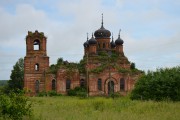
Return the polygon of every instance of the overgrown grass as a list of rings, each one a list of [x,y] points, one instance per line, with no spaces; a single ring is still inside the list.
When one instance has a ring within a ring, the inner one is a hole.
[[[133,101],[128,98],[124,97],[125,98],[116,98],[116,99],[100,97],[92,97],[85,99],[81,99],[77,97],[59,96],[61,97],[32,97],[31,99],[33,102],[33,110],[34,116],[30,119],[35,120],[178,120],[180,117],[180,102],[173,102],[165,101],[161,102],[147,101]]]

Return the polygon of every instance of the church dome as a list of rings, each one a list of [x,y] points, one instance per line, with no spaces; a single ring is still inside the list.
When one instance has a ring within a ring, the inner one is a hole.
[[[91,46],[93,44],[97,44],[97,43],[96,39],[93,37],[93,33],[91,39],[90,38],[88,42]]]
[[[101,27],[101,28],[95,31],[94,36],[97,38],[109,38],[111,35],[110,31],[105,29],[103,26],[103,23]]]
[[[89,45],[88,39],[85,43],[84,41],[84,45],[83,43],[84,47],[88,47]]]
[[[119,33],[117,40],[115,42],[116,45],[121,45],[125,42],[120,38],[120,30]]]
[[[94,34],[95,37],[98,38],[109,38],[111,36],[111,32],[108,30],[104,28],[103,23],[103,13],[102,15],[102,23],[100,24],[102,24],[100,29],[96,30]]]

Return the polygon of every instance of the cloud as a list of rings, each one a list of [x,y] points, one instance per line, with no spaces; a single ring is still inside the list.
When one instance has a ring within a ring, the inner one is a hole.
[[[24,57],[25,53],[25,37],[28,31],[33,31],[37,30],[44,33],[47,37],[47,51],[50,58],[50,64],[55,63],[58,57],[62,57],[70,61],[79,61],[83,55],[83,44],[86,40],[86,33],[88,32],[90,37],[91,33],[100,28],[101,22],[101,13],[104,13],[104,27],[114,33],[114,39],[116,39],[120,28],[122,29],[121,36],[124,41],[124,50],[126,55],[132,62],[136,62],[138,67],[144,69],[153,69],[164,64],[173,65],[178,64],[179,52],[180,50],[178,45],[180,44],[179,38],[180,16],[173,11],[179,10],[178,5],[179,4],[178,0],[172,1],[172,4],[167,4],[169,1],[157,0],[150,1],[134,0],[133,1],[127,0],[116,0],[112,1],[96,0],[82,0],[64,1],[66,0],[58,1],[58,0],[50,2],[46,0],[34,0],[30,2],[22,2],[21,0],[17,0],[16,2],[10,0],[8,1],[0,1],[0,52],[0,56],[4,59],[0,59],[1,69],[6,70],[5,74],[0,74],[1,78],[0,79],[7,79],[11,71],[6,69],[11,69],[19,57]]]

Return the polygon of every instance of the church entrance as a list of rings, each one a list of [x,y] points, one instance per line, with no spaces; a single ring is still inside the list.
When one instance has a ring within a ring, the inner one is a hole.
[[[113,92],[114,94],[114,82],[113,81],[109,81],[108,84],[108,95],[112,94]]]

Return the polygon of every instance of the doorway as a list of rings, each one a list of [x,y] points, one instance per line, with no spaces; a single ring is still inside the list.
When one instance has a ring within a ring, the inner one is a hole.
[[[108,84],[108,95],[112,94],[113,92],[114,94],[114,82],[113,81],[109,81]]]

